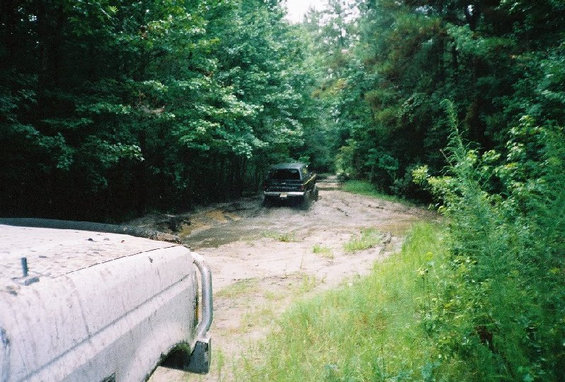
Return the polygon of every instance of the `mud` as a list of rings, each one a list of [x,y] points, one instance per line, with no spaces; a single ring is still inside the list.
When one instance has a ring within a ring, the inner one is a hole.
[[[249,350],[257,340],[264,338],[279,317],[292,302],[315,294],[369,273],[374,264],[399,249],[407,231],[413,223],[422,220],[434,220],[438,216],[426,210],[368,197],[348,193],[320,184],[320,198],[306,210],[293,206],[283,205],[267,208],[262,206],[260,198],[245,198],[233,203],[219,204],[190,214],[190,225],[184,224],[178,233],[185,245],[204,256],[213,273],[214,293],[214,322],[211,329],[213,340],[213,360],[211,373],[206,376],[187,376],[171,371],[160,370],[164,375],[162,380],[219,381],[233,381],[233,366],[237,359],[249,355]],[[344,251],[344,244],[366,227],[377,229],[381,234],[381,242],[366,250],[351,252]]]

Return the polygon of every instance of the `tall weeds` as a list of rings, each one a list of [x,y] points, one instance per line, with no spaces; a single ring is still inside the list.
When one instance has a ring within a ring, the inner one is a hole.
[[[549,125],[537,126],[531,117],[523,117],[519,125],[513,128],[504,152],[479,153],[464,146],[456,128],[456,120],[452,121],[454,129],[449,150],[451,163],[449,177],[427,179],[434,190],[445,201],[445,210],[450,219],[450,272],[441,297],[435,301],[427,327],[431,328],[428,334],[437,340],[443,359],[464,359],[466,363],[465,380],[489,380],[553,381],[562,380],[565,367],[565,255],[564,249],[565,175],[565,136],[562,128]]]

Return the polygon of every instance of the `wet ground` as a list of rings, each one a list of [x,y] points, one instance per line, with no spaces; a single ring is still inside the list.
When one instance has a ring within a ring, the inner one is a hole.
[[[236,202],[219,204],[188,214],[190,224],[181,225],[178,233],[185,245],[204,256],[213,273],[214,293],[214,322],[211,329],[213,340],[213,360],[211,373],[206,376],[187,376],[171,371],[159,370],[163,380],[233,381],[232,367],[237,359],[246,356],[254,342],[263,338],[286,307],[297,299],[310,296],[368,273],[375,263],[399,249],[409,227],[416,221],[436,219],[436,215],[426,210],[341,191],[334,183],[320,183],[320,198],[306,210],[296,206],[283,204],[267,208],[261,205],[261,198],[244,198]],[[377,244],[367,250],[347,252],[343,245],[360,234],[360,230],[368,228],[378,230],[380,239]]]

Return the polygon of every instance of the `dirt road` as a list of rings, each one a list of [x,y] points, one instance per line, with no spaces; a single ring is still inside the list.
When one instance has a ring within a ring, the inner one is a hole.
[[[259,198],[245,198],[233,203],[220,204],[190,214],[191,225],[183,225],[179,234],[185,244],[205,257],[213,273],[214,291],[213,354],[212,372],[206,376],[189,376],[188,380],[207,381],[232,381],[232,363],[239,357],[246,355],[251,344],[267,335],[269,329],[280,314],[292,302],[368,273],[374,263],[398,249],[408,228],[416,221],[434,219],[435,215],[427,211],[377,199],[343,192],[328,184],[320,183],[320,199],[307,210],[285,205],[264,208]],[[380,242],[372,248],[353,252],[345,251],[344,244],[367,228],[377,229],[380,234]],[[187,377],[167,370],[163,380],[186,380]]]

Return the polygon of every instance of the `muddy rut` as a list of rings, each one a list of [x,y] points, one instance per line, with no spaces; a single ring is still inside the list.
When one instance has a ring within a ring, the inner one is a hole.
[[[213,273],[214,293],[214,322],[211,329],[213,340],[213,358],[211,374],[204,376],[188,375],[169,370],[159,370],[154,381],[233,381],[233,364],[239,357],[246,356],[253,343],[265,337],[279,316],[293,301],[313,295],[370,272],[374,263],[398,250],[408,229],[415,221],[436,219],[432,212],[369,197],[343,192],[330,183],[320,183],[320,199],[305,210],[297,206],[279,205],[268,208],[262,206],[260,198],[244,198],[236,202],[219,204],[189,214],[190,224],[181,225],[179,234],[185,245],[204,256]],[[377,229],[380,234],[380,243],[369,249],[353,252],[344,251],[344,244],[367,228]]]

